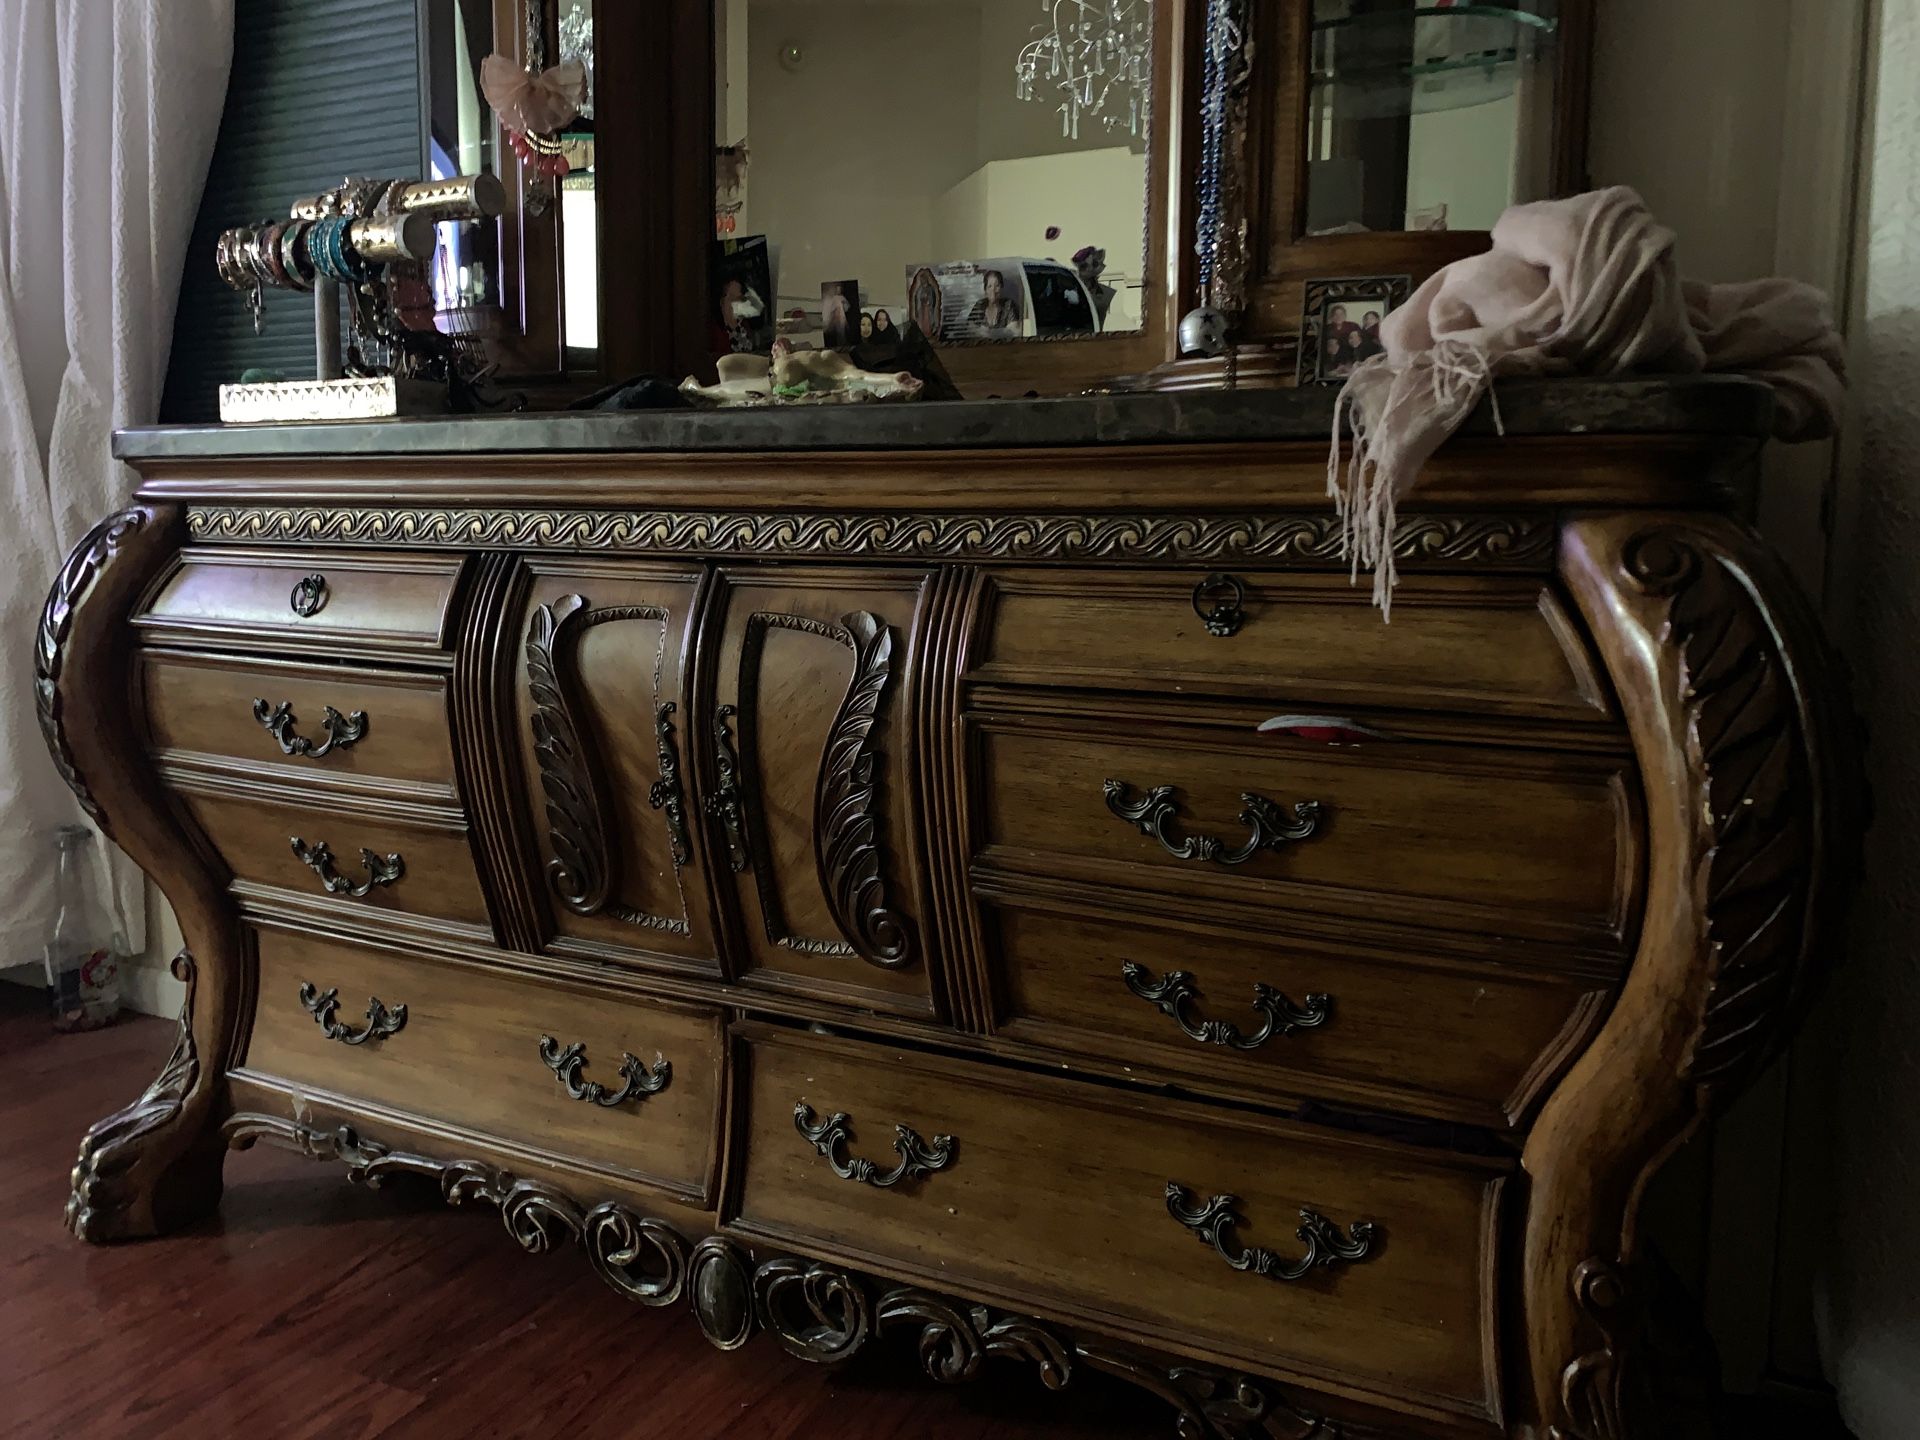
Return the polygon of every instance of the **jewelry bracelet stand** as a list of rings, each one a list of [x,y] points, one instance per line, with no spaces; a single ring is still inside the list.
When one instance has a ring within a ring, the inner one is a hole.
[[[435,308],[425,269],[434,252],[438,222],[492,219],[501,213],[505,194],[496,176],[482,175],[427,182],[347,180],[341,187],[293,205],[288,221],[237,227],[221,235],[217,258],[223,280],[249,297],[257,334],[263,329],[265,289],[309,291],[313,294],[316,374],[313,380],[245,381],[220,386],[220,419],[227,424],[380,418],[448,412],[455,382],[468,377],[482,365],[473,349],[442,334],[434,324]],[[349,303],[351,329],[343,345],[340,301],[344,284]]]

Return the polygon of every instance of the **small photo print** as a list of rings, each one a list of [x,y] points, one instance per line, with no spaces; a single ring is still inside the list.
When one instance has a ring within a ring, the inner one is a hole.
[[[862,336],[862,319],[858,281],[853,280],[823,282],[821,288],[821,324],[824,346],[828,349],[840,349],[852,347]]]
[[[1316,279],[1306,282],[1297,377],[1300,384],[1342,384],[1361,363],[1385,352],[1378,332],[1385,317],[1406,300],[1412,287],[1409,275]]]
[[[775,332],[771,303],[773,293],[769,250],[766,236],[751,236],[715,241],[712,271],[714,289],[712,313],[715,327],[714,344],[716,353],[770,353]]]

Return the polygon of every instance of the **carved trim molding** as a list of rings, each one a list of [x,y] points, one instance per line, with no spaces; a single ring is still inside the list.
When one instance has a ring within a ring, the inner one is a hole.
[[[140,508],[128,508],[96,524],[66,560],[50,587],[36,636],[35,657],[36,709],[40,727],[54,764],[87,814],[97,823],[104,823],[103,813],[76,766],[64,731],[64,707],[59,684],[77,606],[124,542],[145,528],[150,513]]]
[[[187,987],[179,1017],[174,1048],[158,1076],[130,1106],[94,1124],[83,1138],[72,1174],[71,1190],[65,1212],[65,1226],[80,1239],[96,1244],[132,1234],[128,1212],[135,1199],[135,1187],[128,1183],[129,1173],[142,1156],[144,1137],[176,1120],[199,1077],[200,1065],[192,1029],[192,1017],[197,985],[197,965],[191,953],[183,948],[173,959],[170,972]]]
[[[809,1363],[841,1364],[886,1333],[915,1330],[923,1372],[942,1385],[975,1380],[989,1358],[1031,1364],[1048,1389],[1064,1389],[1080,1367],[1113,1376],[1150,1393],[1172,1408],[1178,1440],[1343,1440],[1342,1426],[1300,1408],[1268,1382],[1203,1366],[1170,1362],[1075,1335],[1050,1323],[785,1254],[762,1259],[723,1236],[709,1236],[692,1247],[670,1226],[611,1201],[588,1208],[558,1190],[475,1160],[439,1160],[391,1149],[346,1126],[329,1129],[273,1115],[241,1112],[228,1120],[222,1130],[230,1146],[242,1150],[261,1140],[346,1165],[349,1180],[376,1188],[393,1174],[415,1175],[436,1183],[449,1204],[475,1201],[499,1207],[507,1231],[528,1253],[547,1253],[569,1242],[581,1245],[596,1272],[619,1292],[648,1306],[667,1306],[686,1297],[707,1340],[724,1350],[738,1349],[763,1328],[790,1354]]]
[[[1333,515],[1114,516],[966,513],[961,514],[698,512],[636,510],[368,508],[205,505],[189,509],[189,534],[199,543],[293,542],[314,544],[582,550],[749,556],[884,557],[947,560],[1136,560],[1144,562],[1268,561],[1345,567],[1340,524]],[[1547,570],[1553,557],[1557,526],[1551,521],[1498,515],[1401,515],[1393,542],[1398,563]]]

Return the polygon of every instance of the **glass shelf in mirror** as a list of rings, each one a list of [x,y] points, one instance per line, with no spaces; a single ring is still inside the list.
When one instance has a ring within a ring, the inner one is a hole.
[[[1309,66],[1307,231],[1310,235],[1488,229],[1508,206],[1544,197],[1550,190],[1560,20],[1559,0],[1528,0],[1517,4],[1449,3],[1445,0],[1314,0]]]
[[[776,336],[800,346],[844,346],[872,329],[904,331],[912,321],[942,346],[1138,334],[1146,310],[1153,33],[1158,8],[1151,0],[1041,3],[1037,0],[715,0],[715,247],[707,328],[712,352],[768,348]]]

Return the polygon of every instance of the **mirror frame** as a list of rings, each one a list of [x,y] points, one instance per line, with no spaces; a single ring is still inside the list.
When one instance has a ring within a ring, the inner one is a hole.
[[[1408,274],[1416,288],[1442,266],[1490,248],[1486,231],[1400,232],[1315,237],[1306,234],[1309,124],[1307,110],[1313,10],[1311,0],[1250,0],[1252,53],[1249,86],[1253,98],[1244,153],[1251,243],[1246,248],[1246,272],[1239,278],[1247,304],[1240,328],[1243,337],[1298,337],[1307,279],[1363,275]],[[1561,0],[1561,26],[1556,55],[1553,133],[1550,142],[1549,191],[1555,198],[1588,189],[1587,158],[1595,0]]]

